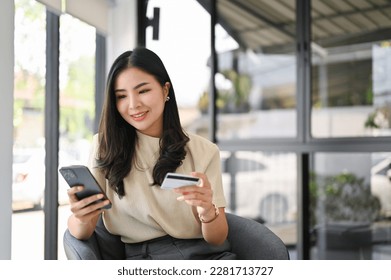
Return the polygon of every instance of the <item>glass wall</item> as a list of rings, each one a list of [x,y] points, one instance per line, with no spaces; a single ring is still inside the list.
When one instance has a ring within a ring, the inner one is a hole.
[[[220,24],[216,26],[216,43],[218,70],[215,79],[218,94],[216,104],[218,112],[216,138],[223,142],[227,150],[223,151],[224,185],[230,203],[228,211],[253,219],[266,225],[280,237],[288,247],[295,248],[297,241],[297,157],[295,153],[273,152],[263,152],[257,142],[269,139],[296,139],[297,135],[296,52],[295,46],[296,34],[296,17],[295,1],[262,1],[262,4],[257,1],[222,1],[217,1],[217,20]],[[290,258],[295,258],[294,253]]]
[[[218,127],[217,136],[219,140],[262,138],[293,138],[297,136],[296,127],[296,51],[294,42],[296,37],[295,24],[295,1],[285,1],[285,3],[272,3],[265,1],[261,5],[255,1],[243,1],[239,3],[232,1],[218,1],[218,16],[223,22],[229,20],[224,27],[227,30],[216,28],[216,48],[218,52],[218,73],[215,78],[218,94],[217,101],[218,113]],[[236,44],[227,44],[227,39],[223,40],[220,38],[231,38]]]
[[[370,1],[339,1],[341,2],[313,0],[312,5],[312,99],[311,130],[312,136],[317,138],[336,137],[391,136],[391,83],[389,77],[391,66],[391,34],[385,31],[391,27],[391,7],[386,1],[376,4]]]
[[[266,225],[281,237],[285,244],[291,246],[296,244],[297,193],[297,158],[295,154],[291,153],[272,153],[241,151],[230,152],[222,151],[223,180],[225,195],[229,204],[226,211],[248,218],[255,220]]]
[[[230,38],[237,43],[227,50],[216,35],[216,48],[218,52],[218,73],[215,78],[218,93],[216,106],[218,110],[217,139],[226,150],[227,170],[224,174],[225,183],[230,201],[230,210],[265,223],[270,227],[292,248],[296,245],[298,235],[304,236],[310,230],[310,255],[306,255],[306,245],[300,244],[300,257],[320,259],[347,258],[391,258],[387,253],[389,241],[388,216],[389,154],[379,152],[379,146],[372,139],[390,135],[390,98],[391,88],[387,77],[390,67],[390,32],[391,20],[389,3],[381,1],[376,4],[371,1],[335,1],[314,0],[309,3],[294,1],[240,1],[218,0],[217,5],[218,21],[226,34],[223,38]],[[344,233],[357,230],[364,235],[363,246],[355,247],[353,254],[335,253],[345,245],[332,243]],[[302,205],[291,206],[290,202],[298,203],[294,196],[305,197],[308,191],[311,199],[311,218],[308,222],[303,214],[309,209],[304,199]],[[281,165],[272,172],[267,170],[273,166],[276,158],[276,151]],[[286,201],[275,193],[291,194]],[[263,193],[268,193],[268,202],[261,203]],[[301,176],[311,167],[310,178]],[[262,173],[269,174],[271,179],[260,179]],[[311,166],[307,165],[303,157],[309,155]],[[243,161],[251,162],[251,167],[243,168]],[[344,138],[350,141],[336,142],[334,138]],[[312,23],[310,27],[304,25],[310,17]],[[251,197],[244,190],[252,187]],[[365,136],[367,141],[365,145],[359,141]],[[310,74],[308,81],[305,72],[306,68]],[[301,19],[296,27],[296,15]],[[306,36],[306,30],[311,30],[311,36]],[[263,165],[257,165],[261,155]],[[311,100],[307,109],[307,95]],[[341,211],[337,215],[328,211]],[[308,179],[310,190],[305,188]],[[362,203],[365,210],[358,209]],[[330,237],[329,231],[337,234]],[[205,1],[199,1],[207,8]],[[361,232],[364,223],[367,228]],[[296,258],[293,249],[291,257]],[[296,11],[296,3],[301,5]],[[294,154],[280,152],[288,151]]]
[[[311,187],[310,191],[311,197],[311,225],[313,246],[311,252],[311,259],[391,259],[391,225],[390,221],[391,213],[391,153],[316,153],[313,157],[313,167],[311,175]]]
[[[311,38],[312,61],[311,120],[310,133],[315,143],[320,143],[316,149],[327,149],[328,153],[316,152],[311,155],[312,162],[310,183],[311,211],[310,225],[312,234],[311,259],[391,259],[390,244],[389,203],[391,196],[390,189],[390,154],[388,149],[380,153],[377,143],[381,144],[378,138],[390,136],[391,89],[388,77],[391,61],[390,34],[391,20],[389,3],[382,1],[375,3],[371,1],[327,1],[311,0],[312,31]],[[348,138],[349,141],[332,144],[342,138]],[[359,147],[364,137],[368,146]]]

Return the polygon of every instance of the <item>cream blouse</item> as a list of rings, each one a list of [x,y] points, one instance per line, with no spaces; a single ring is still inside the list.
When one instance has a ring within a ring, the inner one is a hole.
[[[103,174],[96,169],[95,156],[90,157],[89,167],[101,186],[105,186],[105,191],[112,204],[112,208],[104,211],[103,218],[104,224],[110,233],[121,236],[123,243],[136,243],[167,235],[182,239],[197,238],[202,238],[201,225],[194,216],[191,207],[183,201],[176,201],[178,194],[170,190],[163,190],[158,186],[150,186],[153,182],[152,171],[159,154],[159,139],[137,132],[138,138],[138,144],[136,148],[136,164],[124,179],[125,196],[121,200],[109,185]],[[220,153],[218,148],[215,144],[200,136],[188,133],[189,141],[186,148],[187,153],[182,165],[175,172],[188,175],[193,171],[201,172],[206,174],[213,190],[213,203],[218,207],[225,207],[226,203],[223,192],[221,170]],[[96,134],[94,138],[92,155],[96,155],[98,142],[98,138]]]

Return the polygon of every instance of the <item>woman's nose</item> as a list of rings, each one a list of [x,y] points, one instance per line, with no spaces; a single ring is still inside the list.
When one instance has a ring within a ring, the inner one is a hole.
[[[129,100],[128,109],[130,110],[138,108],[140,105],[140,100],[138,96],[139,95],[130,95]]]

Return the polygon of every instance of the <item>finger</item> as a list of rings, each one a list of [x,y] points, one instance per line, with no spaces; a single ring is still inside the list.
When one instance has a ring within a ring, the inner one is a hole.
[[[92,195],[81,200],[80,201],[82,208],[83,208],[89,205],[93,204],[97,204],[98,201],[104,198],[104,195],[102,194],[95,194],[97,195]]]
[[[80,220],[80,222],[84,223],[88,223],[89,222],[95,217],[99,215],[103,212],[103,209],[97,209],[95,210],[90,212],[82,213],[79,212],[75,213],[74,214],[75,217]]]
[[[79,201],[79,200],[76,195],[76,193],[77,193],[83,190],[84,188],[84,186],[76,186],[69,188],[67,191],[68,196],[71,203],[74,202]]]
[[[75,200],[71,200],[71,211],[74,212],[78,211],[81,209],[82,209],[91,204],[96,204],[97,201],[102,199],[103,198],[103,194],[96,194],[98,195],[93,195],[80,200],[79,200],[76,198]]]
[[[177,197],[178,202],[179,201],[190,200],[200,200],[208,202],[208,201],[212,201],[213,193],[211,189],[202,189],[197,187],[198,190],[203,190],[201,191],[182,192],[178,193],[181,195]]]
[[[193,172],[189,173],[192,174],[190,175],[201,179],[202,180],[207,181],[208,179],[208,178],[205,173],[197,172]]]
[[[211,190],[208,190],[204,192],[195,192],[183,194],[177,198],[178,201],[199,201],[200,203],[211,204],[212,202],[213,195]],[[193,202],[191,202],[191,205],[194,205]],[[201,205],[198,202],[197,203],[197,205]]]
[[[203,210],[204,212],[208,211],[209,208],[210,210],[210,206],[213,203],[200,200],[184,200],[185,203],[191,206],[199,208],[203,208],[205,210]]]
[[[206,175],[206,174],[199,172],[191,172],[191,175],[196,177],[200,178],[200,182],[199,187],[209,187],[210,189],[210,184],[208,179]]]
[[[84,186],[80,185],[76,186],[75,186],[68,188],[67,192],[69,193],[67,194],[74,194],[84,189]]]
[[[77,218],[82,219],[82,217],[88,216],[92,213],[102,209],[103,208],[111,202],[109,200],[99,201],[95,203],[85,205],[86,201],[86,199],[75,203],[71,206],[71,211]]]
[[[99,201],[95,203],[91,203],[86,205],[80,204],[77,211],[78,212],[85,215],[89,213],[100,209],[104,207],[110,203],[109,200],[102,200],[104,201]]]
[[[200,191],[200,187],[196,185],[192,185],[190,186],[186,186],[173,189],[174,191],[174,192],[183,194],[185,193],[196,192]]]

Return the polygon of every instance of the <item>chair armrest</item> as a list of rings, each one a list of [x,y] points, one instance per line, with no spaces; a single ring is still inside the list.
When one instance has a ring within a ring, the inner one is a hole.
[[[229,228],[228,239],[232,247],[232,251],[236,254],[238,259],[267,260],[289,260],[289,254],[287,248],[280,238],[264,225],[253,220],[238,216],[230,213],[226,213]]]
[[[120,260],[125,259],[125,247],[121,240],[119,236],[110,234],[105,227],[101,215],[97,223],[95,230],[92,236],[87,240],[80,240],[71,235],[68,229],[66,229],[63,239],[63,244],[66,256],[70,260],[99,260],[103,259],[114,260]]]
[[[68,260],[97,260],[102,259],[101,256],[98,243],[96,238],[95,233],[87,240],[80,240],[71,235],[68,229],[64,233],[63,239],[64,249]]]

